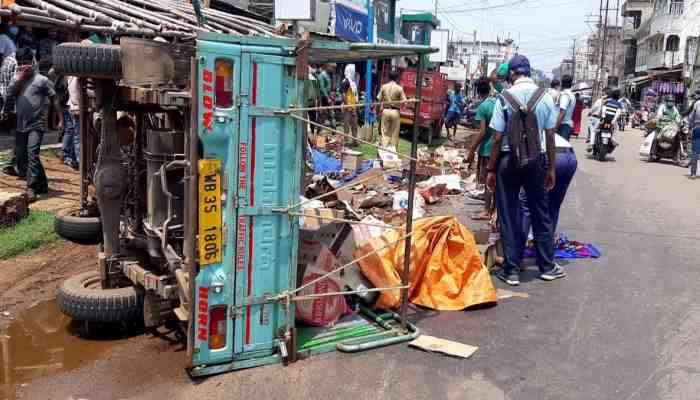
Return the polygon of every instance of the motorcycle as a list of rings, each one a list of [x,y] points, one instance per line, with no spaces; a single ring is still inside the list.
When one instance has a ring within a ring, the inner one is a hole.
[[[640,157],[647,162],[655,162],[664,159],[671,159],[676,165],[686,168],[690,163],[689,156],[686,147],[689,132],[688,123],[684,120],[679,123],[671,121],[661,124],[647,132],[645,140],[640,149]]]
[[[604,162],[607,155],[613,152],[617,145],[613,139],[613,134],[614,128],[612,122],[605,120],[601,121],[596,132],[595,143],[592,149],[592,156],[599,161]]]

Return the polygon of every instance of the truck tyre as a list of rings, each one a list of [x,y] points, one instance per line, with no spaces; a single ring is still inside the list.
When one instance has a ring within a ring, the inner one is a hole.
[[[58,306],[61,312],[75,320],[82,321],[111,323],[112,322],[136,322],[143,321],[143,294],[133,286],[113,289],[102,289],[99,272],[91,271],[76,275],[64,281],[59,289],[57,299]]]
[[[70,209],[58,213],[55,219],[54,225],[54,229],[58,236],[66,240],[77,244],[86,245],[96,245],[103,241],[102,227],[101,222],[99,217],[81,217],[78,209]]]
[[[121,49],[119,45],[96,44],[84,44],[72,42],[60,44],[54,49],[53,56],[53,64],[59,74],[89,78],[112,79],[120,79],[122,76]]]

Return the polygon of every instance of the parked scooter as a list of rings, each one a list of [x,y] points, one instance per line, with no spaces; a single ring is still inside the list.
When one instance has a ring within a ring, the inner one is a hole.
[[[684,120],[679,123],[669,121],[647,132],[646,138],[640,149],[640,156],[644,161],[653,162],[663,159],[673,160],[675,164],[684,168],[688,166],[690,162],[686,146],[689,130],[687,122],[688,121]]]
[[[600,122],[596,131],[595,142],[592,149],[592,157],[602,162],[606,160],[607,155],[613,152],[617,145],[613,139],[614,126],[612,122],[605,120]]]

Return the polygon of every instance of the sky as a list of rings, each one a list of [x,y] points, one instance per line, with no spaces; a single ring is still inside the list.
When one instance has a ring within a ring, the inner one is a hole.
[[[578,38],[577,45],[586,45],[579,39],[589,33],[595,28],[594,24],[586,24],[587,14],[598,14],[599,0],[438,0],[438,17],[442,24],[441,28],[452,30],[454,36],[472,40],[473,31],[477,29],[477,38],[492,39],[498,35],[503,38],[510,35],[516,42],[520,41],[519,53],[526,55],[530,59],[532,67],[542,70],[549,74],[553,68],[559,65],[563,58],[570,57],[572,52],[573,38]],[[434,11],[434,0],[398,0],[397,12],[410,13],[420,10]],[[614,8],[618,0],[610,0],[610,7]],[[485,10],[486,6],[495,8]],[[625,0],[619,0],[621,5]]]

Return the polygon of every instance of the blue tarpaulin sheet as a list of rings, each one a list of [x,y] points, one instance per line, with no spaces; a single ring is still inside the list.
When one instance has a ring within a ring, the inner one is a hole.
[[[314,174],[327,175],[334,173],[340,173],[342,170],[342,162],[334,157],[314,149],[312,149],[312,153],[314,164]],[[347,182],[353,179],[358,175],[365,172],[371,168],[372,161],[364,161],[362,164],[360,169],[353,174],[343,178],[343,182]]]

